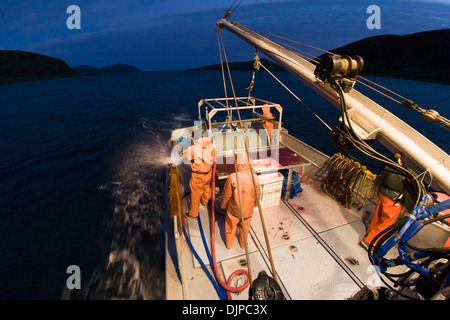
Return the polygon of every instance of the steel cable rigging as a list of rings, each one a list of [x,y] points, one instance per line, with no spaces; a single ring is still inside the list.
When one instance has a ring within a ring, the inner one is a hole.
[[[435,123],[447,130],[450,130],[450,120],[439,114],[436,110],[430,109],[425,109],[420,107],[411,100],[394,91],[371,80],[361,76],[360,75],[356,81],[357,82],[397,103],[408,109],[420,113],[426,121]],[[295,51],[298,56],[313,64],[317,65],[320,58],[299,49],[277,40],[271,39],[277,44]],[[325,54],[330,54],[340,56],[338,54],[310,45],[284,37],[252,28],[247,28],[249,29],[264,34],[268,36],[287,41],[322,52]],[[400,101],[389,94],[393,94],[404,101]],[[378,87],[378,89],[366,83],[367,82]],[[380,91],[382,90],[387,92]]]

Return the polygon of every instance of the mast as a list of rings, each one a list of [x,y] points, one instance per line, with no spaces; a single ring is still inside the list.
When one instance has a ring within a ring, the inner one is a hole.
[[[410,126],[379,105],[356,90],[352,89],[344,95],[351,123],[358,135],[363,139],[376,139],[393,153],[400,152],[421,171],[417,175],[427,170],[431,174],[433,183],[450,195],[450,159],[448,154]],[[300,57],[293,52],[281,46],[261,35],[241,25],[232,23],[223,19],[217,22],[219,31],[224,28],[239,37],[288,71],[339,109],[341,108],[339,96],[329,83],[323,83],[314,76],[315,65]]]

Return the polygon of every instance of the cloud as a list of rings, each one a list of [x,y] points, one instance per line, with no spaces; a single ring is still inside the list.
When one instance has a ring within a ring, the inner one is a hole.
[[[8,1],[0,3],[0,39],[1,49],[16,49],[37,52],[61,58],[73,66],[80,64],[91,64],[99,67],[118,62],[133,64],[145,70],[181,69],[219,62],[216,31],[216,21],[222,18],[225,11],[232,2],[201,0],[130,0],[90,1],[86,0],[68,1],[39,1],[31,0],[24,3],[17,1]],[[240,20],[243,25],[282,36],[329,50],[366,37],[382,34],[404,34],[449,27],[448,4],[443,4],[438,0],[430,1],[422,0],[408,1],[350,0],[338,3],[330,0],[315,0],[289,1],[261,0]],[[224,30],[223,34],[230,61],[251,60],[253,53],[252,48]],[[66,26],[67,8],[73,1],[81,8],[81,30],[68,30]],[[381,30],[369,30],[366,26],[368,4],[378,4],[381,8]],[[229,19],[235,22],[246,13],[253,1],[244,1]]]

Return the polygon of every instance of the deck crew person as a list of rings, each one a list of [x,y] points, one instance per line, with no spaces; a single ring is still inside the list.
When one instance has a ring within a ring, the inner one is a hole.
[[[236,178],[236,173],[231,173],[228,178],[224,186],[221,202],[221,208],[227,210],[225,228],[226,246],[229,250],[231,248],[234,242],[238,225],[240,229],[238,240],[241,247],[244,248],[246,239],[247,238],[254,209],[257,205],[257,200],[251,172],[248,160],[247,154],[243,152],[237,156],[237,179]],[[244,221],[244,225],[242,226],[238,189],[236,179],[238,180],[241,196],[242,212]],[[260,185],[257,175],[253,173],[255,180],[256,190],[258,194],[258,199],[260,196]],[[244,235],[244,229],[245,231],[245,238]]]
[[[360,244],[367,249],[372,240],[382,231],[396,222],[403,208],[410,212],[413,208],[413,201],[408,194],[404,190],[402,182],[405,178],[404,176],[391,172],[386,167],[381,176],[381,183],[379,189],[379,199],[370,224],[367,230],[366,234]]]
[[[273,123],[267,120],[263,120],[263,123],[268,133],[269,139],[270,142],[271,138],[271,137],[273,129]],[[273,115],[270,111],[270,107],[264,107],[262,108],[263,112],[263,116],[267,118],[269,118],[273,117]],[[269,105],[267,104],[266,104],[264,105]]]
[[[212,194],[211,186],[212,172],[212,168],[215,155],[215,149],[209,137],[203,137],[196,140],[183,154],[183,161],[190,161],[192,171],[189,185],[191,190],[190,201],[190,207],[188,215],[195,218],[198,216],[200,205],[201,202],[204,206],[207,206]]]

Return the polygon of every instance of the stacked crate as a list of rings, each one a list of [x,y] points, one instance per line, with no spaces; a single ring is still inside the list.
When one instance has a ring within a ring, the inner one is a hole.
[[[282,187],[284,177],[281,173],[278,172],[270,174],[264,174],[259,176],[260,188],[261,194],[260,198],[260,202],[261,208],[271,207],[279,205],[280,203]]]

